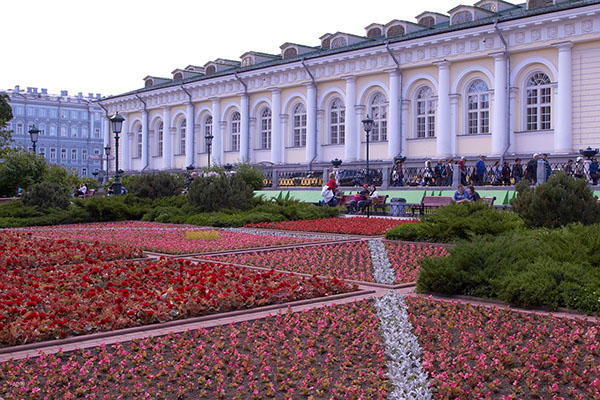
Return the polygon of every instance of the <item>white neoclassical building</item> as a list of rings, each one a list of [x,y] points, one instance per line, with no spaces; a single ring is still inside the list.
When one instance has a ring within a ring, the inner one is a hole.
[[[500,157],[545,152],[555,156],[568,155],[587,145],[600,147],[600,1],[531,0],[518,6],[501,0],[482,0],[472,5],[458,5],[445,13],[423,12],[412,21],[398,20],[367,25],[364,36],[340,32],[323,34],[317,47],[284,42],[278,55],[247,51],[238,61],[219,59],[200,65],[174,70],[171,78],[146,77],[142,89],[100,100],[109,115],[118,111],[126,118],[120,146],[121,168],[133,171],[172,169],[207,165],[206,134],[214,135],[210,158],[220,164],[246,161],[251,163],[298,164],[328,163],[336,157],[348,162],[366,159],[366,138],[360,121],[368,115],[374,119],[369,146],[371,159],[390,160],[401,153],[411,161],[483,154]],[[111,134],[104,139],[113,141]]]

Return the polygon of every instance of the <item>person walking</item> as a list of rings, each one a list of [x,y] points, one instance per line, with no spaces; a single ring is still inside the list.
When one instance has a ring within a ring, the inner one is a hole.
[[[511,172],[509,164],[509,161],[504,161],[504,165],[503,165],[501,173],[502,177],[502,184],[506,186],[507,186],[511,184]]]
[[[401,160],[396,160],[391,172],[392,184],[394,186],[403,186],[404,184],[403,180],[404,180],[403,168]]]
[[[577,157],[574,169],[574,173],[573,176],[578,179],[584,179],[585,177],[585,168],[584,164],[583,159],[580,155],[579,157]]]
[[[548,159],[548,154],[544,153],[543,155],[542,153],[542,159],[544,162],[546,174],[546,182],[552,174],[553,171]]]
[[[484,183],[485,170],[486,168],[485,161],[486,157],[485,155],[481,155],[479,160],[476,162],[475,167],[475,171],[476,175],[475,184],[478,185],[483,185]]]
[[[593,185],[597,185],[598,184],[599,174],[598,176],[599,165],[596,157],[591,157],[591,162],[589,166],[589,174]]]
[[[515,185],[519,183],[523,176],[523,166],[521,165],[521,161],[519,158],[515,158],[515,163],[512,168],[512,176],[514,180]]]
[[[459,166],[461,173],[461,184],[466,185],[467,181],[466,164],[466,158],[463,156],[457,163],[458,167]]]
[[[526,174],[526,179],[528,179],[531,184],[533,184],[537,183],[537,166],[539,158],[539,154],[535,152],[532,159],[528,161],[527,165]]]
[[[446,186],[452,186],[453,180],[453,161],[454,160],[450,159],[446,162],[445,170],[445,174],[446,182],[445,181]]]

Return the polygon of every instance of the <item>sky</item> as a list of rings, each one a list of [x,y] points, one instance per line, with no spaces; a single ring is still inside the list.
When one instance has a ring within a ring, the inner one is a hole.
[[[245,1],[239,0],[168,0],[0,0],[2,4],[2,33],[4,37],[0,62],[0,89],[11,89],[15,86],[45,88],[54,95],[68,89],[70,95],[100,93],[104,96],[115,95],[143,87],[143,77],[150,75],[170,78],[173,70],[191,65],[202,65],[217,58],[238,60],[248,50],[280,55],[279,46],[286,42],[317,46],[321,35],[338,31],[365,36],[365,26],[374,23],[386,23],[394,19],[416,22],[414,17],[425,11],[445,12],[462,3],[437,0],[424,0],[418,1],[396,0],[361,1],[353,0],[334,1],[320,0],[288,1],[266,0]],[[474,0],[463,4],[474,4]]]

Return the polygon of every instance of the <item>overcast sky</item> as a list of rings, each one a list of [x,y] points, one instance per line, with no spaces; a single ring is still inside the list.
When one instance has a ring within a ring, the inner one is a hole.
[[[384,24],[393,19],[415,21],[414,17],[424,11],[445,12],[462,3],[437,0],[384,0],[370,1],[344,0],[340,1],[316,0],[295,1],[261,0],[248,1],[238,0],[162,0],[1,0],[3,47],[0,62],[0,89],[9,89],[15,86],[46,88],[53,94],[65,89],[71,94],[95,92],[105,96],[114,95],[142,87],[146,75],[171,77],[171,71],[191,64],[203,66],[206,62],[219,58],[239,60],[239,56],[250,50],[274,54],[280,54],[279,46],[287,41],[317,47],[320,35],[340,31],[365,36],[364,27],[374,22]],[[463,4],[474,4],[474,0]]]

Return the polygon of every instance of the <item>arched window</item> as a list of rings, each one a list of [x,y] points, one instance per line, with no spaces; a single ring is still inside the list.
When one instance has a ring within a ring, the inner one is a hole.
[[[473,20],[473,17],[471,13],[467,11],[460,11],[462,12],[458,12],[452,16],[452,25],[460,24],[463,23],[468,22]]]
[[[345,105],[338,97],[331,102],[329,113],[329,142],[332,144],[345,144]]]
[[[298,103],[293,109],[293,136],[292,141],[294,147],[301,147],[306,146],[306,135],[307,119],[306,108],[302,103]]]
[[[204,152],[208,152],[208,145],[206,140],[206,136],[212,136],[213,128],[213,122],[212,115],[211,117],[210,115],[205,118],[204,123],[204,127],[203,131],[204,135]]]
[[[530,131],[541,130],[547,130],[551,129],[551,82],[548,76],[542,72],[536,72],[531,76],[527,82],[526,101],[526,130]]]
[[[433,90],[429,87],[425,86],[417,91],[416,100],[416,137],[418,138],[435,137],[435,120],[436,102]]]
[[[232,151],[240,151],[240,135],[241,121],[241,117],[240,113],[236,111],[232,115],[230,129],[231,144],[230,149]]]
[[[164,136],[163,129],[164,127],[163,122],[160,122],[157,127],[157,148],[156,155],[159,156],[163,156],[163,148]]]
[[[489,133],[489,108],[490,104],[489,99],[489,89],[487,84],[482,80],[475,80],[469,87],[467,93],[467,103],[466,107],[467,111],[467,134],[485,134]]]
[[[341,37],[334,39],[330,44],[330,48],[333,49],[344,47],[346,46],[346,42],[345,38]]]
[[[373,97],[369,108],[373,121],[374,121],[371,134],[371,140],[375,142],[378,141],[387,141],[387,99],[382,93],[378,92]]]
[[[186,121],[187,120],[183,119],[179,126],[179,139],[178,143],[179,145],[179,149],[178,154],[182,155],[185,154],[186,150]]]
[[[142,156],[142,127],[140,124],[137,129],[136,136],[136,157],[138,157],[138,158]]]
[[[264,108],[260,115],[260,149],[271,149],[272,120],[272,111],[268,108]]]

